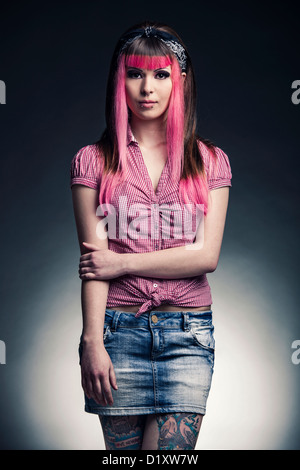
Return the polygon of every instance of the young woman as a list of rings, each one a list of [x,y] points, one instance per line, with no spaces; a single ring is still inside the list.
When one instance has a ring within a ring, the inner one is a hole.
[[[176,32],[166,25],[147,22],[132,27],[118,40],[112,59],[107,88],[106,115],[107,126],[100,140],[79,150],[73,158],[71,166],[71,182],[74,211],[81,253],[79,272],[82,284],[83,329],[79,348],[83,390],[85,394],[85,411],[99,415],[107,449],[194,449],[206,407],[214,367],[214,340],[210,288],[205,274],[216,270],[220,253],[232,176],[228,157],[221,149],[196,135],[196,94],[193,68],[187,49]]]

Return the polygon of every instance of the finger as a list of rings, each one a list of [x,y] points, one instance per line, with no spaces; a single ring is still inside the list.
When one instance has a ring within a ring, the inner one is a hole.
[[[82,273],[86,273],[92,270],[93,270],[93,266],[89,266],[87,263],[85,266],[81,266],[81,264],[80,262],[79,269]]]
[[[89,249],[93,250],[97,250],[101,249],[96,245],[91,243],[86,242],[82,242],[83,245]]]
[[[91,376],[90,379],[87,379],[84,381],[85,385],[84,390],[85,394],[89,399],[93,399],[94,401],[102,406],[104,405],[105,407],[105,402],[103,399],[101,391],[101,387],[99,382],[95,377]]]
[[[80,273],[79,276],[80,279],[85,280],[89,280],[98,279],[100,278],[95,275],[96,274],[90,273]]]
[[[104,397],[104,398],[109,405],[113,405],[113,400],[110,383],[109,378],[108,376],[104,377],[103,376],[101,383],[102,393]]]
[[[116,390],[118,390],[117,382],[116,380],[116,376],[114,370],[114,369],[115,368],[111,367],[109,375],[110,381],[111,386]]]
[[[93,389],[95,397],[95,401],[102,406],[106,406],[108,404],[104,390],[103,386],[98,378],[93,384]]]
[[[81,378],[81,383],[84,393],[87,394],[86,391],[87,393],[87,389],[86,382],[83,376]]]
[[[96,402],[97,403],[102,406],[106,406],[106,401],[100,386],[96,386],[94,383],[94,389],[93,387],[94,393],[94,399]]]
[[[91,256],[89,259],[81,260],[79,263],[79,267],[88,267],[93,265],[91,258],[90,260]]]
[[[78,272],[80,274],[84,274],[84,271],[82,267],[79,267]]]
[[[85,380],[83,380],[82,383],[82,387],[84,391],[84,392],[88,399],[94,398],[93,390],[91,381]]]
[[[85,253],[80,256],[79,262],[86,261],[90,260],[91,258],[92,252],[87,252],[89,253]]]

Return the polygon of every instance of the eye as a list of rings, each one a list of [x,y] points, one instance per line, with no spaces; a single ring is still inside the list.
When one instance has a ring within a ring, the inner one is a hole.
[[[136,79],[141,77],[141,73],[139,71],[135,70],[128,70],[127,73],[127,77],[129,78]]]
[[[156,78],[160,79],[164,79],[169,77],[170,75],[170,73],[166,71],[161,71],[156,74]]]

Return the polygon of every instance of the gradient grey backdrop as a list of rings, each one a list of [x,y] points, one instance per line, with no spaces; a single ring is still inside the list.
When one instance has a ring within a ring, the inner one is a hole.
[[[291,343],[300,338],[299,310],[297,299],[299,277],[298,220],[299,138],[300,105],[291,103],[292,81],[300,79],[297,13],[293,4],[238,2],[145,2],[15,2],[1,10],[0,79],[6,82],[7,104],[0,107],[1,167],[1,295],[0,338],[6,345],[6,364],[0,366],[0,448],[6,449],[103,449],[102,434],[96,417],[84,413],[77,350],[81,326],[80,281],[77,274],[79,253],[69,185],[69,171],[71,159],[78,149],[97,140],[104,127],[104,106],[106,79],[111,55],[118,36],[133,23],[147,18],[167,22],[179,32],[189,49],[194,64],[198,86],[199,134],[211,139],[229,155],[233,176],[227,222],[218,270],[209,276],[214,300],[213,305],[217,346],[215,374],[206,416],[198,443],[198,449],[299,449],[300,435],[299,413],[300,365],[293,364]]]

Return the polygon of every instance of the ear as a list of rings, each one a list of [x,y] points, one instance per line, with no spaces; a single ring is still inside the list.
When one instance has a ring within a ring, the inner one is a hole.
[[[183,78],[183,82],[185,80],[186,76],[186,72],[182,72],[182,74],[181,74]]]

